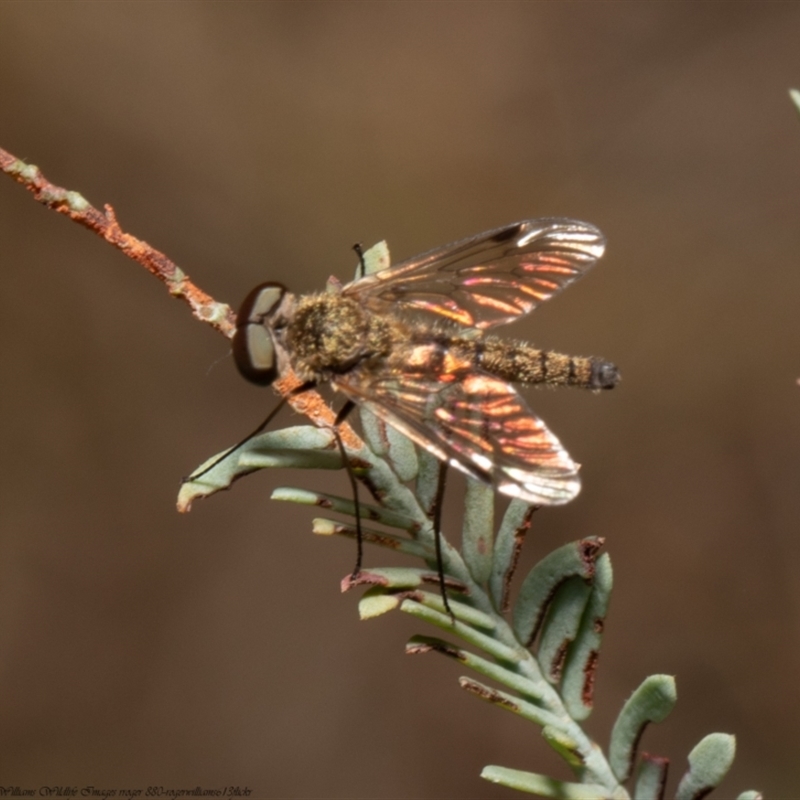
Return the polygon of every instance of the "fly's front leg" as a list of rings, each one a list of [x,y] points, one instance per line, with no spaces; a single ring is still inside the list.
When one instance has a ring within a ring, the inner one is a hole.
[[[277,404],[259,426],[229,450],[218,458],[211,464],[200,471],[191,475],[181,479],[181,485],[189,482],[194,481],[206,474],[231,455],[236,452],[248,442],[267,428],[270,422],[274,419],[290,398],[316,388],[316,381],[309,381],[292,390],[285,396],[281,398]]]

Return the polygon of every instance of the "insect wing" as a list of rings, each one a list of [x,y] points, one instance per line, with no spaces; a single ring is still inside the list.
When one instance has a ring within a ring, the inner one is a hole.
[[[438,248],[349,284],[342,291],[378,312],[397,307],[434,313],[461,325],[483,329],[506,323],[528,313],[583,275],[604,254],[605,242],[602,232],[590,224],[563,218],[546,218],[515,223]]]
[[[388,370],[383,373],[354,370],[334,380],[335,387],[405,434],[418,445],[467,474],[492,484],[502,493],[539,505],[560,505],[573,499],[581,489],[578,468],[558,440],[530,410],[511,385],[473,369],[449,373],[438,380],[418,372],[401,374]]]

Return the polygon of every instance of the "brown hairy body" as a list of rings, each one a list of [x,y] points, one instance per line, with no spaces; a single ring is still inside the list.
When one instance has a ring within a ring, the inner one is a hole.
[[[279,339],[295,371],[302,380],[324,382],[355,369],[396,369],[405,373],[417,371],[444,376],[469,368],[476,369],[506,381],[528,385],[573,386],[596,390],[611,387],[618,382],[617,369],[609,362],[593,357],[574,356],[539,349],[524,341],[510,340],[472,330],[465,334],[463,328],[419,319],[407,319],[408,315],[376,314],[354,300],[335,294],[316,294],[300,297],[285,320],[285,334]]]

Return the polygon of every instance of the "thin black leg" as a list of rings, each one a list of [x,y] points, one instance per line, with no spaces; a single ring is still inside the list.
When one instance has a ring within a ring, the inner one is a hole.
[[[450,606],[447,595],[442,558],[441,531],[441,515],[446,481],[447,469],[447,464],[442,462],[439,470],[436,495],[435,498],[433,512],[433,522],[435,538],[435,549],[437,565],[437,572],[440,591],[446,611],[450,617],[453,624],[455,624],[455,617]]]
[[[360,274],[358,275],[358,279],[363,278],[366,273],[366,267],[364,257],[363,249],[361,243],[357,243],[353,245],[353,249],[357,254],[359,258],[359,268]]]
[[[278,403],[259,426],[227,452],[216,459],[213,463],[197,473],[181,479],[181,484],[196,480],[210,471],[225,459],[231,455],[264,430],[284,406],[289,398],[315,388],[317,382],[309,381],[294,389],[286,396],[281,398]]]
[[[351,578],[357,577],[361,570],[363,558],[363,535],[361,524],[360,504],[358,492],[358,484],[337,427],[343,422],[356,405],[353,401],[348,400],[338,413],[334,422],[333,433],[340,451],[345,468],[352,488],[355,512],[357,541],[357,560]]]

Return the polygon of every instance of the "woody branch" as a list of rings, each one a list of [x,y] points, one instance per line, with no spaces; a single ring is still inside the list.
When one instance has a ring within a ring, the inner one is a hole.
[[[229,305],[217,301],[194,284],[184,272],[167,256],[144,241],[121,229],[111,205],[106,204],[103,212],[94,207],[78,192],[66,189],[50,182],[37,166],[27,164],[0,147],[0,169],[31,192],[35,199],[56,212],[61,213],[92,231],[142,266],[165,284],[171,295],[186,302],[197,319],[211,326],[230,339],[235,332],[236,316]],[[308,417],[316,424],[322,426],[334,424],[335,415],[317,392],[311,391],[295,396],[290,396],[287,401],[298,412]],[[275,388],[284,396],[301,383],[291,371],[275,383]],[[340,431],[344,442],[350,449],[360,449],[364,445],[348,425],[342,425]]]

